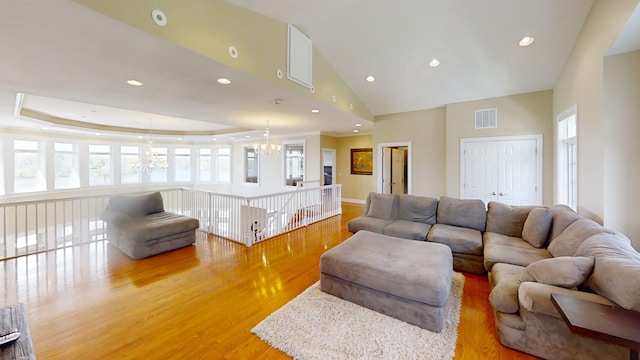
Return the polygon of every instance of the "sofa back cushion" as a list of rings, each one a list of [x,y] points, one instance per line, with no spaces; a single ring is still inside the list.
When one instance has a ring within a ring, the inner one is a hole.
[[[484,232],[486,220],[486,211],[484,202],[480,200],[457,199],[443,196],[439,200],[437,212],[437,223],[474,229]]]
[[[143,198],[145,211],[147,215],[157,213],[164,212],[163,199],[160,192],[155,192],[142,197]]]
[[[368,205],[366,214],[367,216],[382,219],[392,220],[396,220],[397,216],[397,204],[398,200],[396,195],[375,193],[371,192],[369,195],[367,201]]]
[[[164,211],[163,204],[163,200],[160,191],[143,195],[116,195],[110,198],[107,210],[114,211],[133,216],[142,216],[162,212]]]
[[[555,205],[550,208],[552,215],[552,224],[551,231],[549,235],[549,241],[553,240],[558,236],[570,225],[574,222],[581,218],[574,210],[567,206],[559,204],[560,205]]]
[[[611,232],[594,221],[586,218],[577,220],[567,227],[562,233],[552,240],[548,247],[548,251],[555,257],[564,256],[573,256],[578,248],[587,238],[600,233]]]
[[[534,208],[529,206],[528,207],[514,206],[492,201],[488,204],[486,227],[486,231],[489,232],[500,233],[509,236],[518,238],[522,236],[523,227],[529,213]]]
[[[436,223],[436,216],[438,204],[438,200],[434,198],[404,194],[399,195],[398,204],[398,219],[403,220],[428,224],[432,225]]]
[[[528,215],[524,224],[522,232],[522,238],[533,246],[539,248],[546,246],[552,224],[552,216],[551,209],[540,207],[531,210]]]

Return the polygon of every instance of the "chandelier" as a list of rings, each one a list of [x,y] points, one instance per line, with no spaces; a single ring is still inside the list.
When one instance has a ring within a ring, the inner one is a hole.
[[[269,124],[267,121],[267,126],[264,134],[263,134],[266,138],[266,143],[257,143],[253,145],[255,152],[260,154],[269,155],[276,154],[281,152],[282,146],[270,143],[270,133]]]
[[[151,121],[150,119],[148,147],[140,156],[138,161],[132,163],[130,167],[137,169],[142,172],[150,173],[157,169],[162,170],[166,170],[169,166],[166,160],[166,156],[160,156],[159,152],[153,150],[153,141],[151,138]]]

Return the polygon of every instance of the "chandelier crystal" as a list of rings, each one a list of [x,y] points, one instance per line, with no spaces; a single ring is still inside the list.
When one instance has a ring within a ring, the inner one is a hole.
[[[159,152],[153,150],[153,141],[151,137],[151,119],[150,121],[149,129],[149,133],[148,148],[141,155],[138,161],[132,163],[130,167],[137,169],[142,172],[149,174],[155,170],[166,170],[169,166],[169,165],[163,156],[160,156]]]

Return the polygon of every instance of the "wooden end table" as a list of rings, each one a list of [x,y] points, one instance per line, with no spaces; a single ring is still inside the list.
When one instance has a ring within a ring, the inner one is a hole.
[[[640,313],[628,310],[615,306],[611,306],[592,302],[569,296],[552,293],[550,296],[553,303],[572,332],[578,334],[630,348],[630,360],[638,360],[638,352],[640,349]]]

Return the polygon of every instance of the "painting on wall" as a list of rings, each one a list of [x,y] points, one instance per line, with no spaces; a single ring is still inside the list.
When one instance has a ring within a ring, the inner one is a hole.
[[[351,174],[360,175],[372,175],[373,165],[373,157],[372,148],[355,148],[351,150]]]

